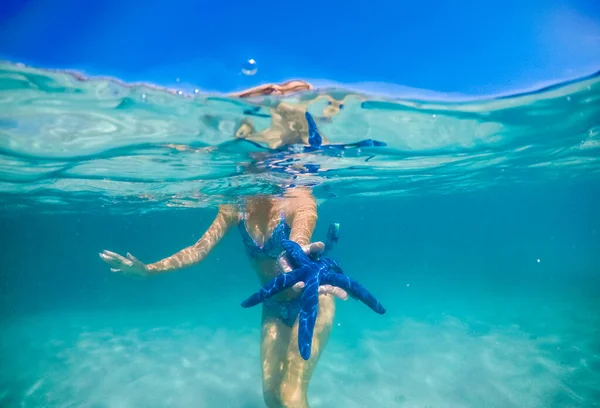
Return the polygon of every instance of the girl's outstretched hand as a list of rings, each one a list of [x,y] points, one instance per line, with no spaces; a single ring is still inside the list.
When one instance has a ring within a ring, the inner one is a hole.
[[[319,288],[319,294],[331,295],[343,300],[347,300],[348,296],[347,292],[341,288],[330,285],[321,285]],[[302,246],[302,248],[306,254],[312,258],[317,258],[324,252],[325,246],[321,241]],[[293,271],[286,255],[279,257],[279,265],[283,273],[287,273]],[[297,282],[291,289],[301,294],[305,284],[304,282]]]
[[[113,273],[120,273],[126,276],[134,278],[143,278],[149,276],[148,267],[128,252],[126,258],[116,253],[105,250],[99,254],[100,258],[110,266]]]

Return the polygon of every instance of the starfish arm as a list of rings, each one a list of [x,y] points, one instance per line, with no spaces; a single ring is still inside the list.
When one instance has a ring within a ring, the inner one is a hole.
[[[285,239],[280,240],[284,249],[289,257],[293,267],[298,268],[307,265],[309,265],[312,261],[306,254],[300,245],[295,242],[291,240]]]
[[[315,122],[312,116],[308,111],[304,114],[308,124],[308,136],[309,134],[308,140],[310,147],[316,147],[321,146],[322,142],[322,138],[318,130]]]
[[[300,311],[298,325],[298,345],[301,356],[304,360],[308,360],[311,354],[312,342],[318,310],[318,294],[319,282],[318,277],[315,273],[306,283],[301,297],[302,307]]]
[[[327,234],[325,245],[325,250],[323,255],[325,255],[332,251],[337,244],[337,243],[339,239],[339,227],[340,229],[339,223],[332,223],[329,227]]]
[[[377,147],[383,147],[388,146],[386,142],[379,141],[371,139],[366,139],[358,142],[341,144],[340,143],[323,145],[322,148],[324,150],[334,150],[339,151],[352,148]]]
[[[387,146],[387,143],[381,141],[370,139],[367,139],[348,145],[349,146],[361,148],[359,147],[383,147]]]
[[[377,313],[379,314],[383,314],[387,311],[379,302],[366,288],[356,281],[347,276],[340,273],[330,272],[322,278],[321,284],[327,284],[338,287],[345,290],[347,292],[353,297],[359,300]]]
[[[301,274],[302,270],[297,270],[287,273],[283,273],[278,275],[257,292],[242,302],[241,307],[248,308],[254,306],[282,291],[293,286],[293,285],[299,281],[299,277]]]

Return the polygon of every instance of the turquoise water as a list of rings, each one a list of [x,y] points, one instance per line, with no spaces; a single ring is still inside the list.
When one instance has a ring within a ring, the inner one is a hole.
[[[312,185],[319,204],[319,222],[314,237],[321,240],[330,221],[341,223],[341,240],[334,254],[348,273],[373,291],[389,311],[381,317],[355,301],[339,302],[331,337],[308,390],[311,407],[600,407],[600,98],[600,79],[597,75],[531,93],[469,101],[435,101],[362,94],[348,98],[340,115],[318,122],[322,133],[332,142],[354,142],[368,137],[388,142],[388,147],[346,151],[343,155],[295,154],[292,163],[319,165],[320,172],[299,177],[285,162],[273,167],[256,146],[231,141],[241,119],[250,116],[257,130],[268,128],[275,96],[245,101],[188,90],[169,90],[6,64],[0,65],[0,180],[2,269],[0,283],[0,406],[10,407],[262,407],[259,352],[260,309],[242,309],[238,303],[259,287],[236,231],[232,231],[204,262],[190,269],[141,281],[113,275],[96,254],[103,249],[132,253],[144,262],[156,261],[196,241],[212,221],[217,203],[234,201],[256,193],[280,194],[289,182]],[[316,97],[315,92],[281,98],[290,103],[301,103]],[[338,88],[317,91],[324,95],[342,96],[352,92]],[[319,117],[326,100],[309,105],[309,111]],[[253,172],[242,164],[255,161]],[[243,113],[258,106],[253,115]]]

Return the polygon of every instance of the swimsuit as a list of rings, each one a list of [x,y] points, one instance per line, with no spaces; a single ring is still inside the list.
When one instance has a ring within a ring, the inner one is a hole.
[[[288,239],[292,228],[286,223],[283,213],[279,223],[275,228],[269,238],[265,240],[264,244],[261,247],[251,236],[247,231],[245,215],[239,225],[239,227],[243,242],[249,255],[253,258],[264,257],[272,259],[277,259],[284,250],[281,244],[281,239]]]

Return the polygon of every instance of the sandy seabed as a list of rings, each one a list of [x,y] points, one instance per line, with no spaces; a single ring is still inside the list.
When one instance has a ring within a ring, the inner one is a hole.
[[[152,318],[113,312],[88,315],[84,313],[50,312],[43,314],[17,318],[2,323],[0,387],[0,406],[5,407],[84,407],[97,408],[158,407],[226,407],[255,408],[263,407],[260,376],[258,330],[214,329],[190,323],[152,327],[135,322]],[[533,335],[517,326],[489,326],[477,331],[457,318],[445,315],[435,322],[405,318],[397,320],[385,330],[360,332],[350,341],[341,329],[331,340],[314,376],[308,396],[312,407],[380,408],[385,407],[435,408],[440,407],[491,407],[506,408],[589,407],[600,406],[600,358],[598,341],[582,333],[590,322],[580,321],[573,323],[579,332],[569,331],[568,322],[556,329],[556,333],[571,333],[565,336],[551,334]]]

